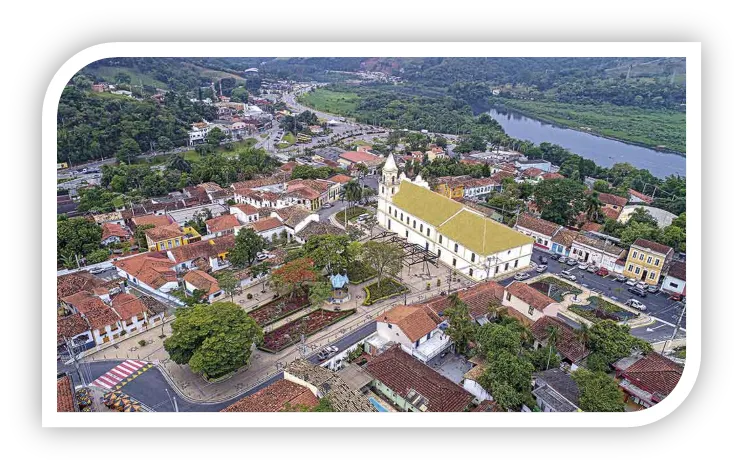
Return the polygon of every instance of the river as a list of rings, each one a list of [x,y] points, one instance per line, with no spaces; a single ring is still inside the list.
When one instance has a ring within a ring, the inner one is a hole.
[[[489,111],[490,116],[499,122],[509,136],[522,140],[528,140],[536,144],[547,142],[561,146],[582,157],[593,160],[596,164],[606,167],[610,167],[617,163],[629,163],[635,167],[648,170],[655,176],[661,178],[674,174],[685,176],[686,162],[683,156],[673,153],[662,152],[640,146],[630,144],[555,125],[525,116],[517,112],[503,109],[494,108]]]

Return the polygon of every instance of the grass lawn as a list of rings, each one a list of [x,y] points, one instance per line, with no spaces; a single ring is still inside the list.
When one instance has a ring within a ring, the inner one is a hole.
[[[634,318],[635,313],[596,296],[588,297],[589,305],[570,305],[569,310],[593,322],[603,319],[608,319],[619,322]]]
[[[531,283],[530,286],[547,295],[554,300],[560,302],[563,300],[563,296],[568,293],[575,294],[579,294],[583,291],[553,276],[547,276],[536,282]]]
[[[151,76],[131,68],[124,67],[104,66],[88,69],[94,74],[103,78],[110,83],[116,83],[115,77],[119,73],[124,73],[130,76],[132,85],[140,85],[140,79],[143,85],[166,89],[169,88],[167,84],[154,78]]]
[[[347,216],[349,222],[354,220],[363,214],[369,214],[369,211],[361,207],[357,206],[354,206],[347,209]],[[335,214],[335,220],[344,225],[346,216],[346,210],[341,210]]]
[[[583,105],[546,101],[529,101],[498,98],[495,102],[530,116],[572,128],[589,127],[591,132],[607,137],[651,147],[662,145],[671,150],[686,154],[686,117],[684,112],[656,110],[607,104],[593,105]]]
[[[240,150],[253,147],[257,143],[257,139],[249,138],[235,142],[231,142],[232,149],[228,149],[225,145],[219,146],[216,153],[226,155],[237,154]],[[195,150],[188,150],[187,152],[183,153],[184,159],[192,163],[198,161],[203,157]],[[167,160],[167,155],[164,159]]]
[[[365,286],[366,298],[363,303],[363,305],[370,305],[382,300],[399,295],[405,292],[409,291],[407,287],[393,279],[389,278],[383,278],[378,287],[377,282],[373,282],[366,287]]]
[[[303,104],[317,110],[333,114],[348,115],[355,111],[361,99],[358,94],[351,92],[330,91],[330,90],[320,88],[308,93],[304,94],[297,99]]]

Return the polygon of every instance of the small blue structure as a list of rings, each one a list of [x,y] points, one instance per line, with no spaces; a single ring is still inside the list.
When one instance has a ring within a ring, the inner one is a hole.
[[[343,274],[336,274],[330,276],[331,283],[334,289],[340,289],[345,287],[349,282],[347,275]]]
[[[350,299],[347,287],[349,283],[349,280],[346,274],[336,274],[330,276],[331,284],[333,288],[333,293],[330,302],[334,304],[344,303]]]

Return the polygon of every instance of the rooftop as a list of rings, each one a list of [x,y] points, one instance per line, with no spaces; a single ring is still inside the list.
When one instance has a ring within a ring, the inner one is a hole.
[[[675,261],[670,264],[670,267],[667,276],[686,281],[685,280],[686,274],[686,263],[679,261]]]
[[[632,246],[637,247],[648,250],[664,255],[664,256],[672,252],[672,248],[668,246],[655,242],[645,239],[637,239]]]
[[[341,235],[346,234],[344,230],[330,223],[324,222],[318,222],[313,220],[295,234],[306,241],[308,239],[312,236],[319,235]]]
[[[224,231],[231,230],[240,225],[240,224],[235,215],[230,214],[226,214],[205,221],[209,233],[216,233]]]
[[[555,347],[562,357],[566,358],[572,363],[576,363],[586,357],[589,353],[588,349],[579,342],[578,338],[571,327],[559,320],[549,316],[544,316],[536,321],[531,327],[532,333],[537,340],[545,344],[549,337],[549,332],[548,327],[553,326],[559,330]]]
[[[65,375],[57,379],[57,412],[75,412],[75,401],[74,399],[72,383],[68,375]]]
[[[619,369],[619,374],[635,385],[653,394],[656,400],[661,400],[673,391],[679,380],[683,372],[683,367],[669,359],[655,352],[650,353],[638,359],[624,367],[628,363],[621,360],[615,363],[615,368]]]
[[[77,313],[66,316],[57,316],[57,336],[58,342],[64,341],[66,339],[70,339],[91,329],[82,315]]]
[[[397,325],[400,329],[408,338],[411,342],[415,342],[437,328],[438,325],[420,305],[411,306],[397,305],[387,311],[380,314],[376,319],[377,322],[388,323]]]
[[[350,152],[345,152],[340,155],[340,158],[350,161],[354,163],[361,163],[368,164],[370,163],[377,164],[384,160],[376,155],[370,153],[354,151],[348,151]]]
[[[251,205],[247,204],[237,204],[232,206],[232,208],[239,210],[246,215],[251,215],[258,214],[258,209]]]
[[[318,389],[318,397],[328,397],[334,410],[341,412],[375,412],[376,410],[367,398],[343,380],[336,374],[325,368],[313,364],[303,359],[297,359],[287,365],[284,372],[285,376],[290,375],[312,385]]]
[[[211,295],[220,291],[219,282],[213,277],[207,273],[199,270],[191,270],[184,275],[183,279],[198,289],[204,291],[207,295]]]
[[[478,213],[462,208],[458,213],[439,226],[439,232],[460,244],[471,251],[484,256],[533,243],[533,239],[523,234]],[[458,202],[454,202],[459,206],[463,207]]]
[[[627,204],[628,200],[626,198],[612,194],[606,193],[599,193],[598,197],[599,201],[603,204],[614,205],[622,207]]]
[[[168,225],[158,226],[149,229],[145,231],[146,237],[150,240],[155,243],[161,241],[180,237],[184,235],[179,225],[174,223]]]
[[[621,255],[625,250],[609,241],[602,240],[584,235],[585,234],[579,234],[574,238],[574,243],[578,243],[595,249],[601,251],[617,256]]]
[[[223,412],[277,412],[292,409],[298,406],[315,407],[319,402],[318,398],[313,394],[311,390],[291,381],[285,379],[281,379],[266,387],[236,402],[220,411]]]
[[[234,246],[235,240],[235,236],[232,234],[182,245],[169,251],[170,256],[179,264],[184,262],[201,258],[205,259],[214,258],[226,252]]]
[[[128,257],[113,261],[113,265],[146,284],[155,288],[159,288],[170,282],[177,282],[175,271],[173,270],[174,264],[164,252],[149,252]]]
[[[523,301],[537,310],[542,311],[550,305],[556,302],[551,298],[525,283],[517,281],[513,281],[504,289],[509,293]]]
[[[281,209],[275,210],[276,214],[280,217],[284,224],[292,228],[294,228],[312,214],[311,212],[298,205],[295,205],[287,207]]]
[[[147,225],[154,225],[155,227],[169,225],[173,222],[171,218],[167,215],[142,215],[144,216],[133,217],[132,222],[136,228],[137,227]]]
[[[112,300],[112,306],[116,312],[120,316],[122,320],[128,320],[142,313],[146,313],[148,310],[144,303],[137,297],[128,293],[121,293],[114,296]]]
[[[273,217],[268,217],[270,218],[265,218],[253,223],[245,226],[252,228],[258,233],[271,230],[276,228],[283,227],[282,221],[277,218]]]
[[[116,223],[103,223],[102,227],[102,231],[101,240],[105,240],[113,236],[121,238],[128,238],[131,236],[128,230],[124,227]]]
[[[517,219],[516,226],[540,233],[550,237],[556,234],[561,227],[561,226],[552,222],[538,218],[528,213],[521,213]]]

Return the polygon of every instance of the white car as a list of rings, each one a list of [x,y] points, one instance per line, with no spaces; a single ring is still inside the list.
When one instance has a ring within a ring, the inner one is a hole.
[[[586,270],[588,266],[586,263],[579,263],[578,266],[579,269],[582,270]]]
[[[539,273],[543,272],[547,270],[547,265],[540,265],[535,268],[535,271]]]
[[[637,287],[642,288],[640,289],[646,290],[648,286],[646,283],[641,281],[637,283]]]
[[[519,281],[524,280],[530,277],[530,275],[526,273],[519,273],[514,276],[514,279]]]
[[[636,279],[630,279],[625,282],[625,283],[628,287],[632,287],[638,284]]]
[[[646,310],[646,306],[642,303],[639,301],[635,299],[631,299],[624,303],[631,307],[637,309],[641,311],[645,311]]]
[[[561,277],[574,281],[576,280],[576,276],[572,274],[568,271],[567,270],[563,270],[560,274]]]

